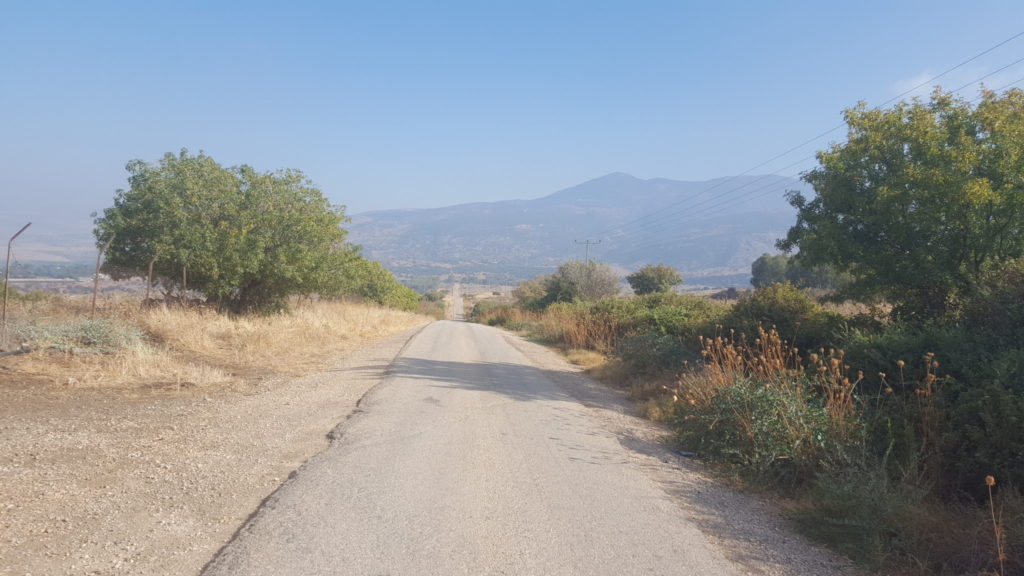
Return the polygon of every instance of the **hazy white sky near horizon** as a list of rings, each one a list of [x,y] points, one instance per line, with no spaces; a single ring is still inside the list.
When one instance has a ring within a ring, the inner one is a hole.
[[[638,176],[699,180],[740,173],[840,123],[842,110],[862,99],[872,106],[1024,30],[1024,3],[1018,0],[810,2],[391,2],[0,2],[0,210],[28,219],[50,209],[80,218],[110,205],[114,191],[127,185],[124,165],[133,158],[155,161],[168,151],[204,151],[225,166],[247,163],[258,169],[298,168],[351,214],[377,209],[431,207],[467,202],[538,197],[617,170]],[[955,89],[1024,56],[1024,36],[951,73],[940,84]],[[797,162],[844,135],[842,129],[754,172],[794,175],[812,164]],[[994,89],[1024,77],[1024,64],[1014,65],[984,81]],[[977,95],[975,82],[963,94]]]

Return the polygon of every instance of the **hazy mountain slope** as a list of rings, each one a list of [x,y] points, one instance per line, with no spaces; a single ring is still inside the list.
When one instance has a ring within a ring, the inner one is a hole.
[[[748,176],[700,182],[688,182],[659,179],[644,180],[617,172],[538,199],[466,204],[434,209],[369,212],[352,217],[350,240],[364,246],[365,254],[400,274],[423,275],[484,272],[513,279],[528,277],[550,270],[569,258],[584,258],[584,247],[575,241],[601,241],[591,247],[591,257],[630,271],[650,262],[676,266],[690,278],[747,274],[751,262],[775,243],[795,221],[794,210],[784,201],[785,190],[805,188],[800,181],[774,176]]]

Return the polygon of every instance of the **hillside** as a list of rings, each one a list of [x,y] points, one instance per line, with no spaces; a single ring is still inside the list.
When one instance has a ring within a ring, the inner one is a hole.
[[[585,257],[585,246],[576,243],[591,239],[591,257],[630,272],[645,264],[665,263],[681,270],[688,279],[687,284],[745,285],[751,262],[763,252],[773,250],[773,244],[794,222],[794,212],[784,199],[785,190],[806,188],[797,180],[774,176],[747,176],[699,182],[636,178],[627,174],[615,173],[537,199],[465,204],[433,209],[380,211],[354,215],[349,240],[364,247],[365,254],[402,276],[473,275],[487,282],[515,281],[549,271],[568,259]]]

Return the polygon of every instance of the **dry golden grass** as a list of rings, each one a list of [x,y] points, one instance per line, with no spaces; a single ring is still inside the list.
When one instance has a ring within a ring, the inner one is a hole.
[[[238,378],[229,371],[219,367],[186,359],[172,351],[139,343],[113,354],[79,354],[50,351],[39,351],[12,359],[9,365],[17,375],[29,376],[64,385],[97,387],[108,386],[138,386],[185,387],[237,382]]]
[[[96,316],[129,330],[141,331],[143,338],[125,345],[111,353],[89,353],[88,349],[69,352],[47,349],[5,359],[5,364],[14,374],[44,379],[58,384],[96,386],[200,386],[235,382],[274,374],[299,375],[319,368],[333,355],[362,346],[382,337],[431,320],[425,316],[362,304],[338,302],[306,302],[297,304],[288,312],[273,315],[232,317],[207,310],[170,307],[141,310],[136,302],[126,301],[107,301]],[[44,304],[36,303],[20,307],[12,316],[18,321],[43,326],[55,326],[89,317],[89,307],[77,299],[53,298]]]
[[[605,356],[592,350],[580,349],[571,349],[565,352],[566,359],[571,363],[584,368],[591,368],[603,365],[607,360]]]
[[[313,302],[294,306],[291,311],[267,316],[232,317],[208,312],[167,308],[159,308],[140,313],[139,322],[144,331],[157,341],[178,352],[214,365],[229,367],[237,371],[265,371],[290,374],[303,373],[322,364],[326,358],[335,353],[355,348],[378,338],[429,320],[424,317],[374,306],[339,302]]]

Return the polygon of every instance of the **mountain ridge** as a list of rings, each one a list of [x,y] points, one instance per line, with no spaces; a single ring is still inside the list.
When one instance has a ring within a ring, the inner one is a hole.
[[[467,203],[428,209],[371,211],[352,216],[349,239],[364,246],[365,256],[379,261],[400,276],[485,275],[490,283],[512,282],[552,270],[566,260],[579,257],[577,241],[601,241],[591,246],[591,256],[627,273],[645,264],[668,264],[681,270],[688,278],[730,277],[720,285],[741,285],[747,283],[750,263],[765,251],[773,251],[775,242],[795,221],[795,210],[783,199],[786,190],[807,190],[807,186],[798,180],[773,175],[724,177],[705,181],[680,181],[663,178],[640,179],[622,172],[614,172],[536,199]]]

